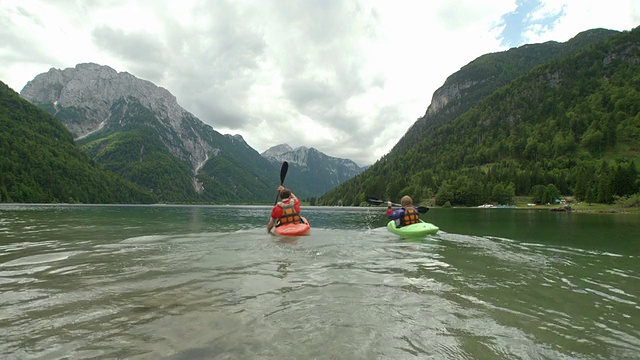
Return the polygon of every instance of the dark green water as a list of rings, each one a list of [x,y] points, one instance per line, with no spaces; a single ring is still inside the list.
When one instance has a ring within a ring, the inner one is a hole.
[[[313,228],[310,236],[284,239],[266,234],[269,207],[109,206],[0,206],[0,359],[516,359],[637,359],[640,353],[640,219],[637,215],[554,213],[545,211],[498,209],[432,209],[424,218],[442,228],[436,236],[411,241],[398,238],[385,230],[384,208],[302,208]]]

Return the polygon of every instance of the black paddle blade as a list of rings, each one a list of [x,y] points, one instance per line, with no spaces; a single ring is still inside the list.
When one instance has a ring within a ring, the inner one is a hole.
[[[280,184],[281,186],[284,182],[285,178],[287,174],[288,168],[288,162],[286,161],[284,161],[281,168],[280,177]]]
[[[374,204],[379,204],[383,203],[383,200],[382,200],[375,198],[368,198],[367,201]]]
[[[280,185],[283,185],[285,178],[287,174],[288,168],[288,162],[286,161],[284,161],[281,168],[280,175]],[[278,201],[280,196],[280,192],[278,192],[274,205],[277,204]]]
[[[429,211],[429,207],[419,206],[414,209],[420,213],[425,213]]]

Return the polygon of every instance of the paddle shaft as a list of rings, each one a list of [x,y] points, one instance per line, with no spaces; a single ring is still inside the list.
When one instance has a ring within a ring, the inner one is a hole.
[[[428,207],[420,206],[414,207],[416,206],[413,207],[420,213],[425,213],[429,211],[429,209]],[[388,201],[386,201],[378,199],[373,198],[369,198],[368,201],[368,202],[381,204],[384,203],[388,203]],[[401,207],[403,205],[396,203],[391,202],[393,206]]]

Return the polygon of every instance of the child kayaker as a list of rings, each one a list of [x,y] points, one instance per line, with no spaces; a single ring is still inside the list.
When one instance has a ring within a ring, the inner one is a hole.
[[[388,218],[395,221],[396,227],[400,227],[406,225],[408,225],[421,222],[418,211],[414,208],[411,197],[404,195],[401,200],[401,208],[396,210],[392,209],[392,202],[388,201],[388,207],[387,214]]]

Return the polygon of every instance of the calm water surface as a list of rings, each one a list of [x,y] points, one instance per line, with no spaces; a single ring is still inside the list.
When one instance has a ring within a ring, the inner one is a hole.
[[[383,208],[328,208],[302,207],[313,228],[310,236],[284,239],[268,235],[265,228],[271,208],[250,206],[86,206],[4,205],[0,208],[0,358],[9,359],[634,359],[640,358],[640,219],[637,215],[560,213],[502,209],[433,209],[422,218],[441,227],[439,234],[412,242],[386,232]]]

